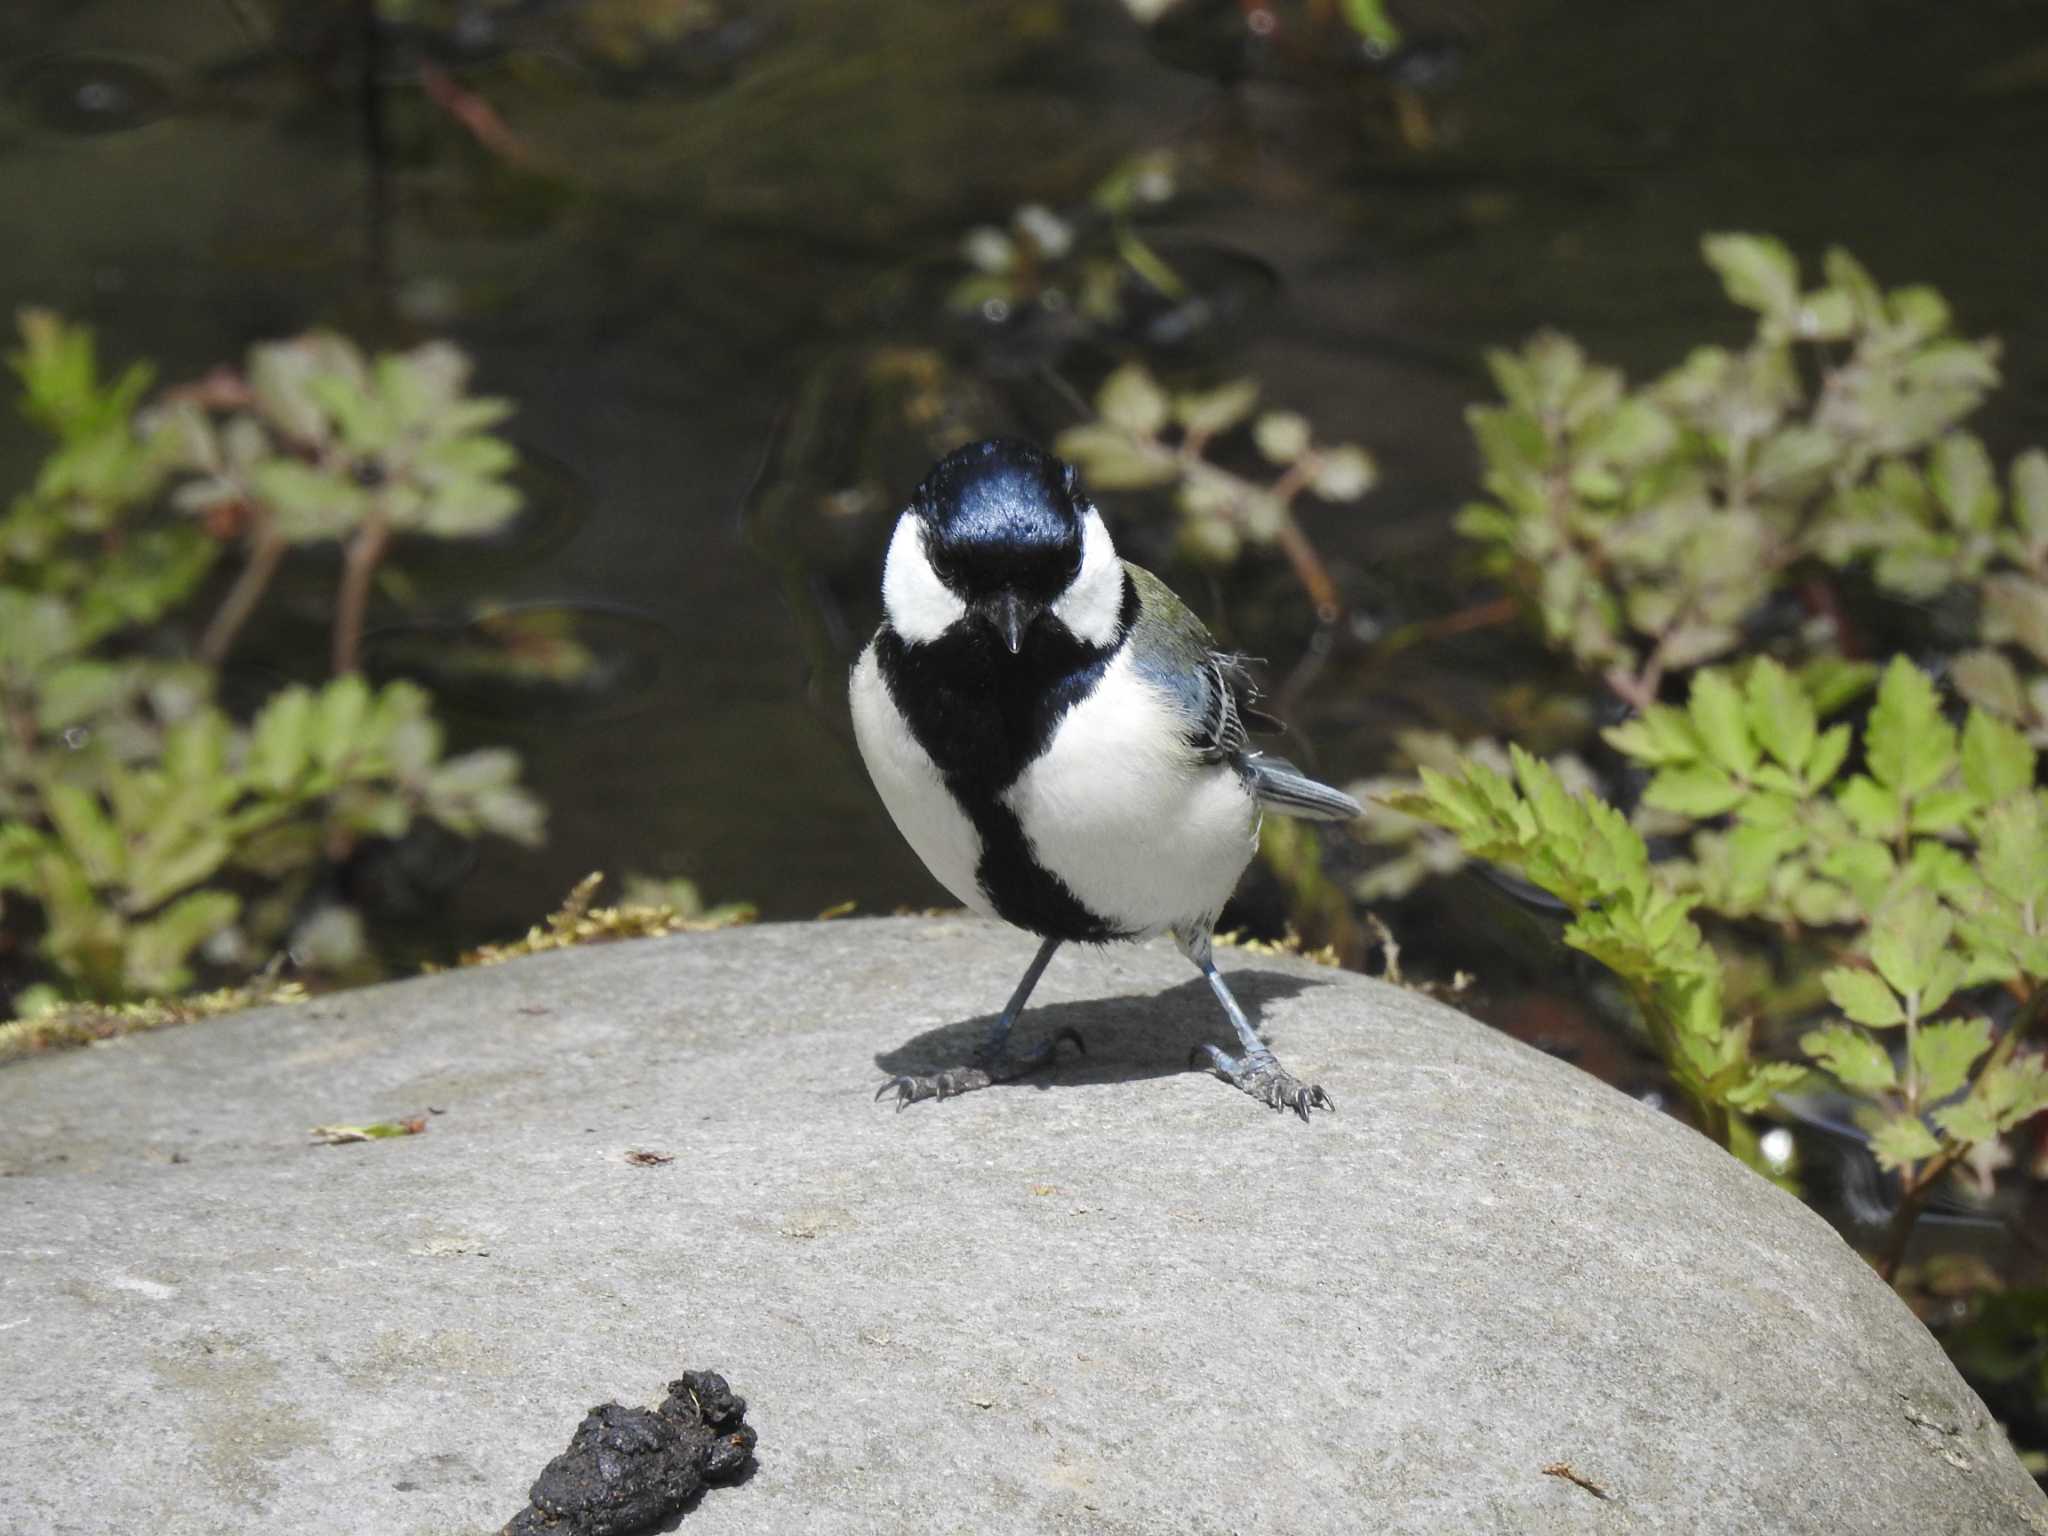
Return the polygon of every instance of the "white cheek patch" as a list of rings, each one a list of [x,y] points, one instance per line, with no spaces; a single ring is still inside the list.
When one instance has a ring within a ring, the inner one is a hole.
[[[1099,512],[1090,507],[1083,518],[1083,557],[1081,567],[1072,583],[1053,605],[1052,612],[1077,639],[1095,647],[1106,647],[1114,641],[1124,600],[1124,571]]]
[[[913,512],[904,512],[898,519],[884,564],[883,595],[885,614],[892,629],[909,644],[933,642],[967,615],[965,603],[945,585],[932,566],[925,551],[922,520]]]

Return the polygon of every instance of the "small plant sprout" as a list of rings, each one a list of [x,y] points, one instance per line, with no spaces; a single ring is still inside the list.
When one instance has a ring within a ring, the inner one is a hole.
[[[72,998],[106,1001],[173,993],[190,985],[202,956],[227,969],[289,933],[321,867],[344,859],[366,838],[399,838],[421,817],[460,833],[539,841],[543,819],[511,753],[493,748],[449,757],[426,694],[405,682],[374,689],[353,671],[368,574],[394,531],[454,537],[495,529],[516,510],[511,449],[486,433],[507,407],[463,395],[468,364],[446,345],[368,361],[341,337],[317,336],[253,350],[246,376],[221,372],[145,403],[152,378],[141,365],[102,382],[89,332],[35,310],[21,317],[22,346],[12,359],[29,415],[55,442],[34,483],[0,515],[0,896],[0,921],[34,948],[46,976],[14,997],[15,1012],[40,1014]],[[277,691],[244,723],[215,704],[216,667],[289,545],[338,539],[346,552],[335,642],[336,679]],[[206,630],[195,660],[178,659],[178,624],[225,540],[243,541],[250,558]],[[346,909],[325,907],[318,950],[330,956],[361,927]]]
[[[1215,566],[1233,563],[1246,545],[1280,547],[1323,624],[1334,622],[1343,606],[1336,585],[1295,517],[1292,505],[1304,491],[1332,503],[1360,500],[1377,479],[1375,463],[1363,448],[1348,444],[1319,444],[1303,416],[1287,411],[1256,412],[1260,390],[1254,379],[1236,379],[1205,391],[1169,392],[1143,365],[1131,363],[1111,372],[1096,395],[1096,419],[1066,430],[1057,441],[1058,452],[1078,465],[1094,487],[1105,490],[1170,487],[1181,515],[1180,546],[1192,558]],[[1227,469],[1207,456],[1220,440],[1248,426],[1249,443],[1274,472],[1269,480]]]

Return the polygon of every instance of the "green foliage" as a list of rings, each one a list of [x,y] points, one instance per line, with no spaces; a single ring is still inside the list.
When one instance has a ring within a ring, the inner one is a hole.
[[[1957,683],[1972,701],[2048,740],[2048,454],[2025,453],[2011,467],[2004,490],[1983,446],[1957,426],[1997,381],[1995,344],[1956,336],[1945,303],[1926,287],[1883,291],[1847,252],[1828,253],[1820,286],[1808,288],[1786,247],[1764,236],[1716,235],[1703,248],[1731,300],[1756,314],[1753,340],[1739,351],[1705,346],[1649,386],[1631,390],[1617,370],[1592,364],[1569,338],[1549,334],[1489,359],[1504,402],[1470,411],[1490,499],[1465,508],[1459,527],[1484,547],[1486,563],[1537,613],[1547,637],[1639,709],[1656,701],[1663,678],[1736,651],[1748,623],[1803,562],[1864,568],[1881,589],[1916,600],[1961,587],[1976,598],[1980,646],[1957,664]],[[1833,641],[1825,632],[1794,638],[1823,657]]]
[[[515,511],[510,449],[486,432],[507,407],[463,395],[468,363],[444,344],[369,361],[340,337],[320,336],[252,349],[247,379],[223,372],[146,402],[151,375],[141,366],[102,382],[89,332],[30,311],[14,359],[27,414],[56,441],[35,482],[0,518],[0,894],[11,897],[0,917],[29,936],[53,981],[26,990],[17,1006],[41,1010],[71,995],[104,1000],[170,992],[190,984],[202,948],[224,956],[279,939],[318,867],[369,837],[400,837],[422,816],[459,832],[538,840],[542,818],[507,751],[447,756],[426,695],[406,683],[373,690],[352,671],[317,689],[287,687],[243,725],[214,704],[215,662],[275,566],[253,556],[194,661],[178,659],[178,622],[227,533],[244,530],[253,547],[379,533],[398,528],[450,535],[487,531]]]
[[[1232,563],[1246,545],[1284,547],[1319,609],[1334,606],[1334,596],[1293,515],[1292,504],[1304,491],[1331,502],[1358,501],[1372,488],[1377,472],[1371,457],[1356,444],[1318,444],[1306,419],[1289,410],[1258,411],[1259,386],[1251,379],[1236,379],[1203,391],[1170,392],[1140,363],[1128,363],[1108,375],[1097,393],[1095,419],[1064,431],[1056,442],[1059,453],[1077,464],[1095,490],[1170,488],[1181,515],[1181,546],[1188,556],[1216,566]],[[1241,432],[1249,446],[1275,473],[1265,481],[1221,466],[1206,456],[1217,440]]]
[[[519,495],[504,477],[517,464],[513,449],[489,431],[512,411],[508,401],[466,396],[469,360],[451,344],[437,342],[370,360],[348,339],[328,332],[252,347],[243,384],[215,380],[212,388],[176,396],[168,411],[181,441],[182,467],[192,473],[175,495],[183,510],[247,509],[290,544],[346,538],[369,522],[441,538],[494,533],[518,511]]]
[[[1818,977],[1833,1012],[1800,1037],[1802,1053],[1860,1103],[1855,1115],[1879,1160],[1915,1189],[2048,1104],[2048,1068],[2039,1056],[2016,1058],[2017,1027],[1999,1035],[1969,1000],[1989,986],[2031,995],[2048,975],[2048,791],[2037,788],[2038,754],[2019,730],[1973,707],[1959,732],[1947,719],[1931,682],[1902,657],[1885,669],[1859,739],[1846,723],[1829,726],[1814,692],[1770,658],[1757,658],[1742,675],[1710,667],[1695,674],[1686,708],[1658,704],[1604,736],[1617,751],[1653,770],[1642,802],[1663,833],[1690,836],[1691,856],[1650,864],[1641,834],[1596,796],[1569,794],[1555,772],[1516,749],[1513,781],[1477,762],[1449,774],[1424,768],[1419,790],[1391,797],[1393,810],[1449,828],[1467,853],[1511,867],[1564,902],[1575,915],[1565,941],[1598,959],[1629,984],[1675,1079],[1726,1139],[1728,1113],[1753,1113],[1804,1075],[1798,1063],[1752,1060],[1750,1023],[1726,1016],[1721,964],[1688,913],[1828,930],[1835,963]]]
[[[1621,814],[1596,797],[1570,794],[1552,768],[1512,747],[1513,779],[1475,762],[1450,775],[1423,768],[1420,791],[1392,798],[1394,810],[1449,828],[1469,854],[1508,866],[1562,901],[1574,914],[1564,940],[1600,961],[1627,984],[1674,1079],[1725,1142],[1731,1112],[1753,1112],[1804,1075],[1798,1066],[1752,1060],[1747,1027],[1731,1025],[1723,1015],[1721,963],[1689,916],[1693,902],[1657,879],[1642,837]]]
[[[1176,192],[1177,163],[1168,151],[1135,156],[1109,173],[1082,204],[1057,211],[1035,202],[1017,208],[1006,226],[979,225],[962,239],[961,254],[970,271],[956,282],[947,298],[950,308],[1006,321],[1028,308],[1061,322],[1108,328],[1124,321],[1133,282],[1173,301],[1187,297],[1187,286],[1167,261],[1141,236],[1140,216],[1171,201]]]

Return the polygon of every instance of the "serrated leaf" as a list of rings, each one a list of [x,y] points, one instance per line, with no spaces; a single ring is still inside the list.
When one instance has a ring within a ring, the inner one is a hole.
[[[1866,725],[1865,744],[1870,770],[1877,781],[1908,799],[1930,788],[1952,765],[1955,755],[1955,731],[1942,716],[1933,682],[1905,657],[1896,657],[1888,667],[1879,686],[1879,697]]]
[[[2023,718],[2028,710],[2024,687],[2017,671],[2006,657],[1995,650],[1975,649],[1957,656],[1950,665],[1950,677],[1957,689],[1969,703],[2004,719]]]
[[[2021,909],[2031,905],[2036,909],[2037,920],[2048,913],[2048,811],[2044,811],[2041,795],[2010,796],[1987,810],[1981,828],[1978,868],[1987,886]]]
[[[1919,1026],[1912,1041],[1911,1058],[1922,1103],[1930,1103],[1945,1099],[1963,1087],[1976,1063],[1991,1047],[1990,1021],[1979,1016],[1963,1020],[1947,1020]]]
[[[1965,788],[1933,789],[1914,800],[1908,823],[1910,832],[1936,835],[1957,829],[1979,806],[1980,802],[1974,794]]]
[[[1693,725],[1711,757],[1730,773],[1747,778],[1757,765],[1757,746],[1750,734],[1743,697],[1727,674],[1717,669],[1708,669],[1695,676],[1689,696],[1688,713]]]
[[[1856,775],[1838,789],[1835,802],[1865,838],[1888,842],[1896,838],[1904,828],[1903,816],[1897,795],[1863,775]]]
[[[1971,1146],[1988,1141],[2048,1107],[2048,1060],[2036,1055],[2011,1059],[1981,1072],[1964,1101],[1935,1110],[1933,1120],[1948,1135]]]
[[[1798,675],[1801,687],[1812,700],[1820,717],[1826,718],[1860,697],[1877,681],[1878,670],[1872,663],[1822,655],[1801,666]]]
[[[1869,1135],[1871,1149],[1882,1167],[1889,1171],[1913,1164],[1936,1155],[1940,1149],[1938,1141],[1919,1117],[1900,1111],[1871,1111],[1858,1112],[1857,1122]]]
[[[1790,674],[1770,657],[1762,657],[1750,669],[1745,686],[1746,716],[1751,734],[1776,761],[1794,772],[1802,771],[1812,753],[1818,733],[1817,714],[1809,697]]]
[[[1898,999],[1880,977],[1869,971],[1851,967],[1839,967],[1823,972],[1822,981],[1831,1001],[1851,1020],[1870,1027],[1885,1028],[1904,1025],[1906,1016]]]
[[[1691,766],[1667,768],[1658,773],[1644,792],[1643,802],[1652,807],[1699,819],[1725,814],[1742,800],[1745,790],[1720,767],[1697,763]]]
[[[1838,725],[1817,736],[1803,771],[1804,780],[1814,791],[1824,787],[1839,769],[1846,757],[1852,738],[1848,725]]]
[[[1980,801],[1988,805],[2033,787],[2037,765],[2035,753],[2024,734],[1994,717],[1973,709],[1968,716],[1962,736],[1962,773],[1965,784]]]
[[[1779,1094],[1797,1091],[1807,1080],[1808,1070],[1794,1062],[1759,1062],[1748,1064],[1746,1072],[1739,1073],[1722,1091],[1722,1098],[1730,1107],[1744,1113],[1754,1114],[1767,1108]]]
[[[1953,930],[1953,919],[1945,907],[1931,894],[1920,888],[1907,888],[1885,907],[1873,924],[1870,937],[1870,956],[1880,975],[1899,995],[1910,997],[1928,987],[1936,960],[1947,945]]]
[[[126,845],[113,820],[108,817],[97,796],[79,784],[57,782],[45,787],[42,806],[65,846],[92,884],[109,885],[121,879],[126,865]]]
[[[1802,1034],[1800,1041],[1801,1049],[1853,1093],[1874,1094],[1889,1091],[1897,1085],[1896,1073],[1890,1055],[1874,1038],[1860,1030],[1843,1025],[1828,1025]]]

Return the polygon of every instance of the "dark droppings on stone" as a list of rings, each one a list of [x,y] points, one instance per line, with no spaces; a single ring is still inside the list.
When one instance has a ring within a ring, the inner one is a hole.
[[[668,1396],[654,1410],[606,1403],[591,1409],[573,1435],[567,1450],[549,1461],[530,1490],[530,1503],[503,1528],[502,1536],[626,1536],[646,1531],[681,1509],[709,1483],[730,1480],[746,1468],[757,1440],[755,1431],[744,1423],[745,1400],[732,1392],[724,1378],[714,1372],[687,1372],[669,1384]]]

